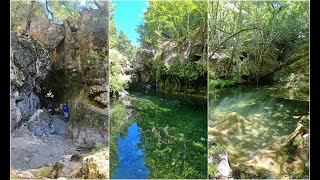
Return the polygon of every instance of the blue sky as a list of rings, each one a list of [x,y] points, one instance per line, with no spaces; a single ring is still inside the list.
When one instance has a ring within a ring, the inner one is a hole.
[[[113,0],[112,3],[116,5],[114,20],[117,28],[118,32],[122,29],[128,38],[132,43],[133,45],[138,46],[139,44],[137,40],[139,36],[137,32],[136,31],[137,26],[141,23],[142,23],[142,17],[144,12],[143,10],[147,8],[147,4],[146,0],[125,0],[127,1],[121,0]]]

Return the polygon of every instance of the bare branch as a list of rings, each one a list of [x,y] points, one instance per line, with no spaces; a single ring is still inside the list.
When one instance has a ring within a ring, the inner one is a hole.
[[[94,4],[99,8],[97,9],[101,9],[101,7],[98,2],[94,0],[94,2],[93,0]]]
[[[54,20],[54,16],[52,12],[52,11],[49,10],[48,5],[48,1],[46,0],[46,7],[47,11],[51,14],[52,18],[52,20]]]
[[[68,19],[67,18],[67,23],[70,28],[70,29],[72,32],[76,32],[78,29],[75,27],[71,26],[71,25]]]
[[[262,29],[255,27],[256,28],[251,28],[243,29],[233,34],[227,38],[221,43],[220,43],[218,47],[215,48],[210,58],[208,59],[211,59],[215,52],[225,43],[230,39],[235,36],[245,31],[256,30],[261,30],[262,32]]]
[[[214,28],[224,33],[229,34],[233,34],[231,32],[227,32],[218,27],[216,24],[213,24],[213,28]]]
[[[24,33],[24,34],[29,35],[30,31],[31,21],[33,12],[33,8],[34,4],[35,1],[31,1],[31,3],[29,7],[29,14],[26,27]]]

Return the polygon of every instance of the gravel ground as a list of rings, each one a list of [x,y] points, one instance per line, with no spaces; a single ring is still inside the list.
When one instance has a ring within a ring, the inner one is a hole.
[[[54,125],[56,130],[55,134],[51,134],[40,137],[33,135],[28,129],[26,125],[23,125],[18,129],[11,133],[11,167],[20,170],[26,170],[30,169],[37,168],[46,164],[51,166],[55,164],[63,155],[69,154],[73,154],[77,153],[76,148],[72,143],[70,139],[69,140],[65,134],[65,132],[68,124],[63,121],[61,116],[54,115],[52,116]]]

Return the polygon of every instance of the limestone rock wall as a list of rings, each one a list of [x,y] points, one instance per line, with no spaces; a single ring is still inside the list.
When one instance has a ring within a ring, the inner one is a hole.
[[[94,146],[97,141],[107,144],[108,110],[109,105],[108,48],[108,9],[105,2],[100,9],[87,9],[80,12],[80,18],[76,21],[69,18],[70,26],[77,27],[77,31],[72,31],[66,20],[61,24],[56,24],[44,16],[38,19],[34,19],[31,24],[30,37],[26,38],[20,38],[18,34],[12,32],[11,55],[11,107],[12,127],[16,127],[21,120],[28,120],[42,105],[46,107],[47,101],[45,95],[50,89],[54,95],[54,108],[59,103],[68,103],[70,111],[70,120],[76,132],[70,133],[77,144],[87,144]]]
[[[70,120],[72,124],[69,129],[70,133],[76,144],[88,145],[93,146],[98,142],[107,144],[108,140],[107,133],[108,118],[107,109],[109,105],[108,71],[108,26],[107,22],[109,13],[102,9],[91,9],[82,12],[78,24],[80,24],[76,32],[73,33],[65,20],[64,24],[66,35],[63,41],[52,51],[51,56],[54,66],[56,72],[64,72],[56,75],[52,78],[58,81],[62,79],[65,81],[59,83],[63,88],[64,94],[62,100],[69,103],[70,113]],[[76,23],[69,19],[72,26],[76,26]]]
[[[192,93],[205,93],[206,89],[206,83],[207,63],[205,54],[206,52],[206,27],[200,27],[193,37],[177,39],[165,39],[159,42],[159,47],[155,47],[152,45],[147,45],[138,51],[132,63],[134,71],[131,87],[136,88],[145,88],[157,86],[160,90],[167,92],[169,91],[173,92]]]
[[[10,71],[11,93],[10,97],[11,123],[11,128],[16,127],[21,120],[26,120],[32,116],[40,106],[40,101],[38,95],[41,91],[40,84],[43,80],[44,81],[51,68],[51,63],[48,56],[48,51],[45,49],[35,40],[33,38],[29,39],[20,38],[16,33],[12,32],[11,37],[11,64]]]

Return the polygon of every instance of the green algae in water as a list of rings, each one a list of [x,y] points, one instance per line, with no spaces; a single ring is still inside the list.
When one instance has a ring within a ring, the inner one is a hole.
[[[138,146],[144,150],[145,160],[145,165],[150,171],[148,178],[185,179],[189,178],[200,179],[207,179],[207,112],[206,99],[178,96],[174,96],[165,94],[147,95],[135,93],[123,101],[117,100],[112,102],[110,124],[111,122],[110,134],[111,138],[110,149],[110,172],[111,176],[119,165],[117,154],[118,149],[117,144],[117,138],[116,134],[119,132],[122,138],[126,137],[129,126],[134,123],[138,124],[141,135],[141,142]]]

